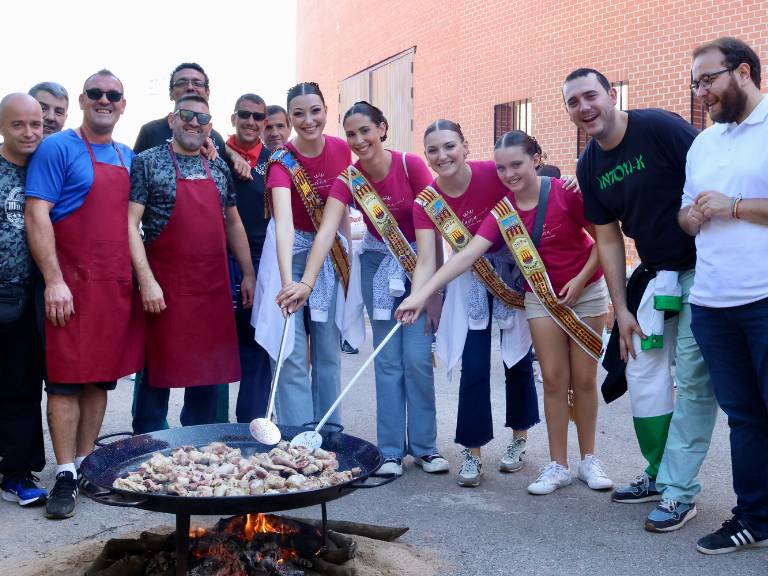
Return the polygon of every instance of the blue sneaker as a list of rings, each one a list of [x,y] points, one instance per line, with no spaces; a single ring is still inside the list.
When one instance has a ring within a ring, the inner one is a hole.
[[[45,489],[38,487],[36,483],[39,482],[39,478],[30,473],[22,475],[4,477],[2,483],[2,498],[7,501],[16,502],[22,506],[31,506],[44,503],[48,497],[48,493]]]
[[[622,503],[641,503],[661,500],[661,495],[656,488],[656,480],[645,474],[638,476],[628,485],[615,490],[612,495],[612,501]]]
[[[689,503],[677,502],[668,498],[664,498],[648,516],[645,523],[645,529],[652,532],[667,532],[677,530],[683,527],[686,523],[697,515],[697,510],[694,503]]]

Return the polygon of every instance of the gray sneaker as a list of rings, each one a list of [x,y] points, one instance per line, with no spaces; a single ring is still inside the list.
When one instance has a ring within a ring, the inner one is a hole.
[[[612,501],[622,503],[641,503],[661,500],[661,495],[656,488],[655,478],[652,478],[646,474],[639,475],[628,485],[615,490],[612,495]]]
[[[648,516],[645,523],[645,529],[652,532],[667,532],[677,530],[681,528],[689,521],[697,515],[697,510],[694,503],[688,503],[678,502],[671,499],[664,498]]]
[[[460,486],[465,487],[476,487],[480,485],[480,481],[482,474],[482,465],[479,458],[473,455],[467,447],[461,451],[465,458],[460,471],[457,476],[457,481]]]
[[[524,465],[523,456],[525,454],[526,446],[526,438],[516,438],[507,447],[505,453],[499,461],[499,471],[511,473],[521,470]]]

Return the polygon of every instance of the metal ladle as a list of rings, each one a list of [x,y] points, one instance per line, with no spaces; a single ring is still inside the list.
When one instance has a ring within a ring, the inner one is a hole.
[[[271,388],[267,412],[264,418],[257,418],[251,421],[249,427],[251,433],[254,439],[258,442],[267,445],[275,445],[279,443],[282,437],[279,429],[276,424],[272,421],[274,410],[276,391],[278,384],[280,374],[284,360],[284,354],[288,331],[290,314],[286,314],[276,366],[275,372],[271,384]]]
[[[322,445],[322,437],[319,431],[326,423],[334,411],[339,405],[345,396],[370,364],[402,325],[399,321],[397,323],[381,342],[353,377],[324,416],[317,425],[314,430],[303,432],[296,435],[289,443],[293,446],[300,446],[305,447],[311,450],[318,448]]]

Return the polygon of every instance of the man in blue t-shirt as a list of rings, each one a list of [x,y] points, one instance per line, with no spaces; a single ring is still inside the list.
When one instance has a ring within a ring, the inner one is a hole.
[[[696,515],[694,500],[701,488],[696,476],[707,451],[718,408],[707,371],[690,327],[691,310],[687,299],[693,279],[696,254],[694,241],[679,228],[677,221],[685,175],[686,154],[698,132],[679,116],[660,109],[623,111],[616,109],[617,93],[603,74],[593,69],[580,68],[568,75],[563,84],[564,105],[573,123],[591,138],[577,164],[577,175],[584,198],[584,214],[595,226],[600,260],[612,300],[616,321],[604,362],[611,378],[624,370],[633,410],[633,421],[640,448],[648,463],[645,473],[613,494],[614,502],[635,503],[662,500],[646,520],[645,529],[658,532],[677,530]],[[622,232],[633,239],[642,263],[626,284],[625,250]],[[676,364],[674,381],[669,373],[673,358]],[[677,402],[675,406],[673,382],[677,381]]]
[[[56,483],[46,504],[46,514],[51,518],[66,518],[73,514],[77,499],[79,466],[92,449],[101,427],[107,401],[107,391],[115,388],[117,379],[138,369],[143,361],[143,313],[132,280],[127,224],[128,195],[130,190],[129,170],[134,156],[131,149],[112,140],[113,129],[125,109],[122,83],[112,72],[102,70],[86,79],[79,101],[84,120],[78,130],[67,130],[46,138],[29,164],[26,183],[26,224],[30,249],[45,282],[44,301],[45,310],[46,382],[49,427],[57,463]]]

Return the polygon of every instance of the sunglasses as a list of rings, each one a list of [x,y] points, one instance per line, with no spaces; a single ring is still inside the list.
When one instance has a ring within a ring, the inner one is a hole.
[[[171,84],[175,88],[181,88],[190,85],[197,88],[207,88],[207,82],[203,80],[195,79],[189,79],[183,78],[175,81]]]
[[[115,90],[104,91],[97,88],[85,89],[84,92],[89,99],[95,101],[99,101],[105,94],[108,101],[112,103],[116,103],[122,100],[123,96],[123,93]]]
[[[246,120],[253,116],[253,121],[262,121],[266,119],[267,115],[263,112],[252,112],[244,110],[239,110],[235,112],[239,119]]]
[[[186,109],[179,109],[174,112],[174,114],[179,116],[182,121],[187,123],[191,122],[196,117],[199,125],[203,126],[208,124],[211,120],[212,116],[208,113],[198,112]]]

